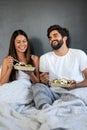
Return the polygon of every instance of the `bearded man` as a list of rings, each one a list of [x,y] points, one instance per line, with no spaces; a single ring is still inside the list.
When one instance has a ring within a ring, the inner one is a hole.
[[[52,104],[55,100],[59,99],[60,95],[59,94],[52,91],[49,86],[49,82],[55,79],[60,79],[64,78],[65,79],[69,79],[73,81],[70,85],[68,89],[68,87],[65,88],[70,90],[75,89],[77,89],[82,87],[86,88],[87,86],[87,56],[85,52],[79,49],[76,49],[70,48],[70,40],[69,31],[65,28],[62,27],[58,25],[53,25],[49,27],[47,31],[47,36],[49,39],[50,44],[53,50],[49,52],[48,52],[40,57],[40,65],[39,63],[40,69],[40,79],[41,83],[35,85],[33,90],[34,94],[34,98],[37,108],[42,108],[42,106],[49,106],[49,104],[52,105]]]

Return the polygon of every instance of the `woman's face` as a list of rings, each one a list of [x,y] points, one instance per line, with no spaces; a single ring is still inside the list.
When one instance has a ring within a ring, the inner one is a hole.
[[[24,53],[26,50],[28,46],[28,44],[27,40],[25,36],[20,34],[20,35],[17,36],[15,40],[15,41],[14,45],[15,43],[15,48],[17,53]]]

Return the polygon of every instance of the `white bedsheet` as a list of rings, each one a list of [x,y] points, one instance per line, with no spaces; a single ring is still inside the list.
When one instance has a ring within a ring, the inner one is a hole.
[[[19,79],[21,80],[16,80],[12,82],[4,84],[5,85],[0,86],[0,102],[10,103],[19,104],[26,104],[30,102],[31,102],[32,98],[32,94],[31,85],[30,81],[29,81],[25,79]]]
[[[21,85],[19,96],[18,94],[16,98],[17,99],[18,97],[22,97],[19,101],[18,104],[15,99],[14,102],[2,102],[4,101],[0,100],[0,130],[50,130],[61,127],[66,129],[67,130],[87,130],[87,108],[86,104],[83,99],[74,97],[73,95],[65,95],[58,100],[55,101],[52,106],[46,109],[41,110],[37,110],[32,104],[25,106],[25,105],[29,98],[27,95],[28,93],[21,90],[22,89],[23,81]],[[67,92],[63,89],[64,90],[59,90],[60,92],[65,93]],[[15,95],[15,91],[12,96],[13,98]],[[17,91],[19,91],[17,86]],[[19,84],[18,82],[17,85]],[[24,86],[23,89],[25,88]],[[3,91],[4,93],[4,88]],[[5,91],[6,93],[6,88]],[[20,101],[21,99],[21,103]],[[22,101],[23,99],[23,103]],[[24,99],[23,97],[24,96]]]

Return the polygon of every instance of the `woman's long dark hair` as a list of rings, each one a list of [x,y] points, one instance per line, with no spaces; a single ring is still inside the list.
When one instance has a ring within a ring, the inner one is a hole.
[[[23,35],[25,38],[26,36],[26,38],[28,45],[27,50],[25,52],[25,56],[27,61],[27,65],[28,63],[32,64],[31,56],[30,49],[30,44],[29,39],[26,33],[22,30],[15,30],[12,35],[10,40],[9,51],[8,52],[8,56],[12,56],[13,58],[18,59],[17,53],[15,47],[15,40],[18,35]],[[14,67],[11,73],[10,78],[9,80],[12,81],[16,79],[16,70],[14,70]]]

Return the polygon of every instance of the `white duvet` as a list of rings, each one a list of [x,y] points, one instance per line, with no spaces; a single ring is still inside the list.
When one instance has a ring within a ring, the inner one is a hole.
[[[30,104],[26,106],[25,104],[27,104],[31,102],[32,100],[32,95],[31,84],[26,80],[25,80],[21,79],[23,80],[18,80],[11,83],[8,83],[0,87],[0,130],[51,130],[60,128],[64,128],[66,130],[87,130],[87,108],[86,104],[87,98],[87,88],[80,89],[76,90],[68,91],[62,88],[58,88],[57,92],[62,93],[70,93],[68,94],[63,96],[58,100],[56,100],[53,104],[53,105],[46,109],[41,110],[37,110],[32,104]],[[84,95],[82,98],[82,94]],[[75,97],[74,95],[75,93]]]
[[[13,104],[29,104],[27,103],[31,102],[32,98],[32,94],[31,85],[30,81],[29,81],[25,79],[19,79],[21,80],[16,80],[12,82],[4,84],[5,85],[0,86],[0,102],[3,102]]]

